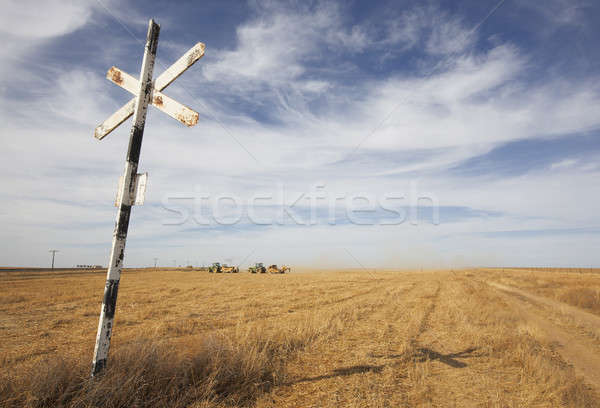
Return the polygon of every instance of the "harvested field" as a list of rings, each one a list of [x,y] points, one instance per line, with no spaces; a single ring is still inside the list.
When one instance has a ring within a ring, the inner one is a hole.
[[[136,270],[123,273],[108,371],[94,383],[88,380],[104,278],[103,273],[75,274],[3,275],[0,322],[2,375],[0,385],[3,406],[163,406],[188,407],[247,406],[263,407],[336,406],[387,407],[405,406],[458,407],[591,407],[600,406],[597,357],[600,347],[596,316],[563,294],[580,287],[597,291],[600,286],[598,275],[586,274],[486,270],[413,272],[403,271],[366,272],[361,270],[308,271],[283,275],[224,274],[179,270]]]

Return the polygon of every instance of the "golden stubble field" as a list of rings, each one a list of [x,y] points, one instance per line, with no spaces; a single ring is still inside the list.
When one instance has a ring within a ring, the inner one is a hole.
[[[362,270],[306,271],[284,275],[214,274],[196,271],[146,270],[124,272],[121,282],[109,367],[101,379],[88,380],[104,281],[104,273],[2,273],[0,301],[0,393],[2,406],[142,407],[147,406],[201,407],[232,406],[278,407],[600,407],[600,306],[600,275],[595,273],[484,269],[455,271],[366,271]]]

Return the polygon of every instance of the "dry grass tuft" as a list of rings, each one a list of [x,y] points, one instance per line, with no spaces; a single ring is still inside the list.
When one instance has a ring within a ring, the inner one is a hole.
[[[566,290],[566,291],[558,296],[558,300],[580,308],[588,309],[597,313],[600,313],[600,291],[591,288],[587,288],[574,288]]]
[[[186,407],[192,405],[205,407],[226,405],[247,406],[275,385],[283,383],[286,377],[286,363],[294,354],[321,338],[325,339],[343,330],[345,320],[355,317],[342,309],[337,309],[328,315],[312,315],[292,326],[272,328],[267,325],[258,325],[237,328],[233,331],[189,338],[182,344],[175,344],[160,339],[132,341],[115,349],[104,373],[93,380],[89,379],[90,367],[88,359],[76,359],[72,356],[42,361],[24,371],[12,376],[6,374],[0,377],[0,391],[4,397],[4,406],[8,408],[25,406],[36,407],[140,407],[153,406]]]
[[[285,375],[285,359],[292,352],[306,343],[306,339],[282,336],[276,341],[256,338],[252,341],[236,342],[222,336],[211,336],[195,344],[187,345],[185,353],[181,353],[166,342],[156,341],[137,341],[120,348],[111,356],[110,364],[103,374],[92,381],[89,377],[89,361],[62,358],[47,360],[20,377],[3,376],[0,383],[0,390],[5,399],[5,407],[29,406],[34,407],[131,407],[154,406],[184,407],[194,403],[223,403],[239,405],[246,405],[275,384],[281,382]]]

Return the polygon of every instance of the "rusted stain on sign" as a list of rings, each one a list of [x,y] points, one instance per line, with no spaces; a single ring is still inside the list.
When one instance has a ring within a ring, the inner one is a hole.
[[[120,86],[123,82],[123,78],[122,80],[120,69],[119,71],[115,66],[111,67],[107,73],[107,78]]]
[[[189,127],[191,127],[197,124],[199,116],[197,112],[193,112],[191,115],[189,112],[183,112],[177,115],[177,119],[184,124]]]

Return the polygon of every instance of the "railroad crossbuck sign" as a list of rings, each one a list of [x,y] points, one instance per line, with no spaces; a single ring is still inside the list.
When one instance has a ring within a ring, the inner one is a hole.
[[[153,81],[152,78],[160,28],[154,21],[150,19],[139,80],[116,67],[110,68],[106,76],[109,80],[132,93],[134,97],[95,129],[95,137],[101,140],[132,115],[133,120],[123,176],[120,179],[115,205],[119,208],[114,231],[105,287],[92,365],[92,377],[101,372],[106,365],[113,325],[120,276],[123,264],[125,246],[132,206],[143,204],[148,175],[137,173],[148,104],[150,104],[189,127],[194,126],[198,120],[198,113],[161,92],[204,55],[205,45],[199,42]]]

